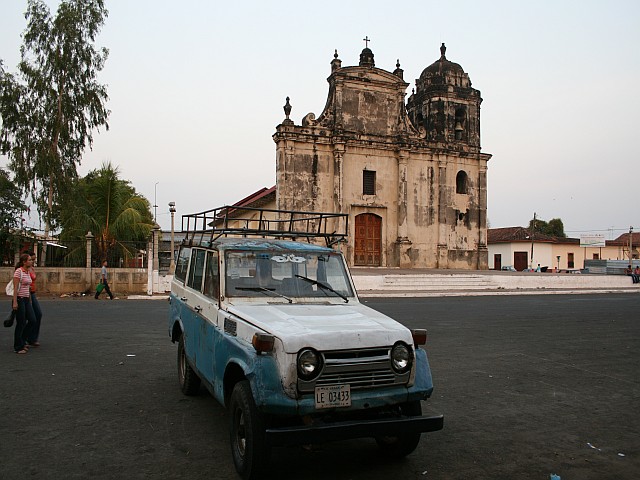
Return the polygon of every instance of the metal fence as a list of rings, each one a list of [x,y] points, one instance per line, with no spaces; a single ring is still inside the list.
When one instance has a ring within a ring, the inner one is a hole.
[[[59,241],[45,242],[40,241],[23,243],[18,251],[22,253],[32,250],[36,252],[39,264],[51,267],[87,267],[87,242],[79,240],[75,241]],[[104,253],[100,252],[95,241],[91,244],[91,267],[101,267],[102,261],[106,259],[110,268],[147,268],[147,242],[143,241],[133,242],[119,242]],[[0,256],[3,266],[10,266],[15,264],[15,257],[16,253],[15,246],[7,244],[8,245],[0,245]]]
[[[107,260],[108,264],[111,268],[147,268],[147,242],[143,241],[139,242],[120,242],[107,250],[106,255],[102,255],[97,249],[95,241],[92,246],[92,266],[100,266],[103,260]]]
[[[625,275],[627,267],[630,266],[633,268],[640,265],[640,260],[634,258],[632,261],[626,260],[585,260],[585,268],[588,273],[615,275]]]

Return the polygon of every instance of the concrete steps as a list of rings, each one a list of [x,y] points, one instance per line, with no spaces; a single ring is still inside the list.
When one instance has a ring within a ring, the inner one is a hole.
[[[511,273],[501,272],[495,273],[485,272],[480,274],[472,273],[413,273],[409,271],[396,272],[382,271],[376,275],[369,271],[356,271],[353,277],[358,293],[362,296],[445,296],[522,294],[559,293],[640,293],[640,284],[632,284],[630,277],[618,275],[583,275],[569,274]]]
[[[491,277],[484,275],[466,275],[462,274],[454,275],[440,275],[436,274],[424,275],[412,275],[385,275],[381,287],[382,290],[402,290],[425,291],[447,291],[459,289],[468,290],[477,290],[496,289],[500,286],[492,281]]]

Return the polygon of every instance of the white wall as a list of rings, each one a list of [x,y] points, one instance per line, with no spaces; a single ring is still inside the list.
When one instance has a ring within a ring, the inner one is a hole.
[[[554,258],[554,254],[553,245],[549,243],[534,243],[533,258],[531,262],[532,267],[535,269],[538,263],[542,267],[546,266],[552,269],[557,262]]]
[[[534,243],[533,259],[529,258],[531,255],[531,244],[523,242],[516,242],[512,243],[506,243],[492,244],[488,245],[488,269],[495,269],[494,260],[494,254],[501,254],[502,258],[502,266],[513,266],[514,262],[514,251],[527,251],[529,260],[534,269],[538,263],[542,266],[547,266],[552,269],[557,263],[554,251],[553,245],[548,243]]]
[[[501,254],[501,262],[502,266],[506,266],[513,265],[513,251],[512,244],[508,243],[503,243],[497,244],[488,245],[488,269],[495,269],[494,260],[495,254]]]

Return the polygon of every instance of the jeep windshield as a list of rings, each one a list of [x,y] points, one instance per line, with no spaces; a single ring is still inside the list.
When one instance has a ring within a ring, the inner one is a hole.
[[[328,253],[314,253],[291,251],[241,251],[233,250],[225,252],[226,264],[226,273],[225,280],[227,297],[260,297],[281,298],[290,302],[297,298],[337,298],[346,301],[354,295],[341,255]]]

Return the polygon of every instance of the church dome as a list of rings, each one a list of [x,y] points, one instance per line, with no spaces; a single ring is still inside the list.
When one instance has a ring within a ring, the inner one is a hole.
[[[425,68],[421,76],[427,73],[434,75],[443,74],[451,72],[452,73],[461,74],[465,73],[462,67],[458,64],[450,61],[443,55],[441,58],[429,66]]]
[[[467,76],[463,69],[459,64],[450,61],[445,57],[446,47],[443,42],[440,48],[441,56],[438,60],[424,69],[421,74],[419,80],[421,84],[426,84],[431,83],[435,80],[435,83],[440,83],[443,81],[434,79],[433,77],[453,77],[466,78],[467,82],[461,82],[470,84],[463,86],[471,86]],[[458,83],[450,79],[447,83],[451,82]]]

